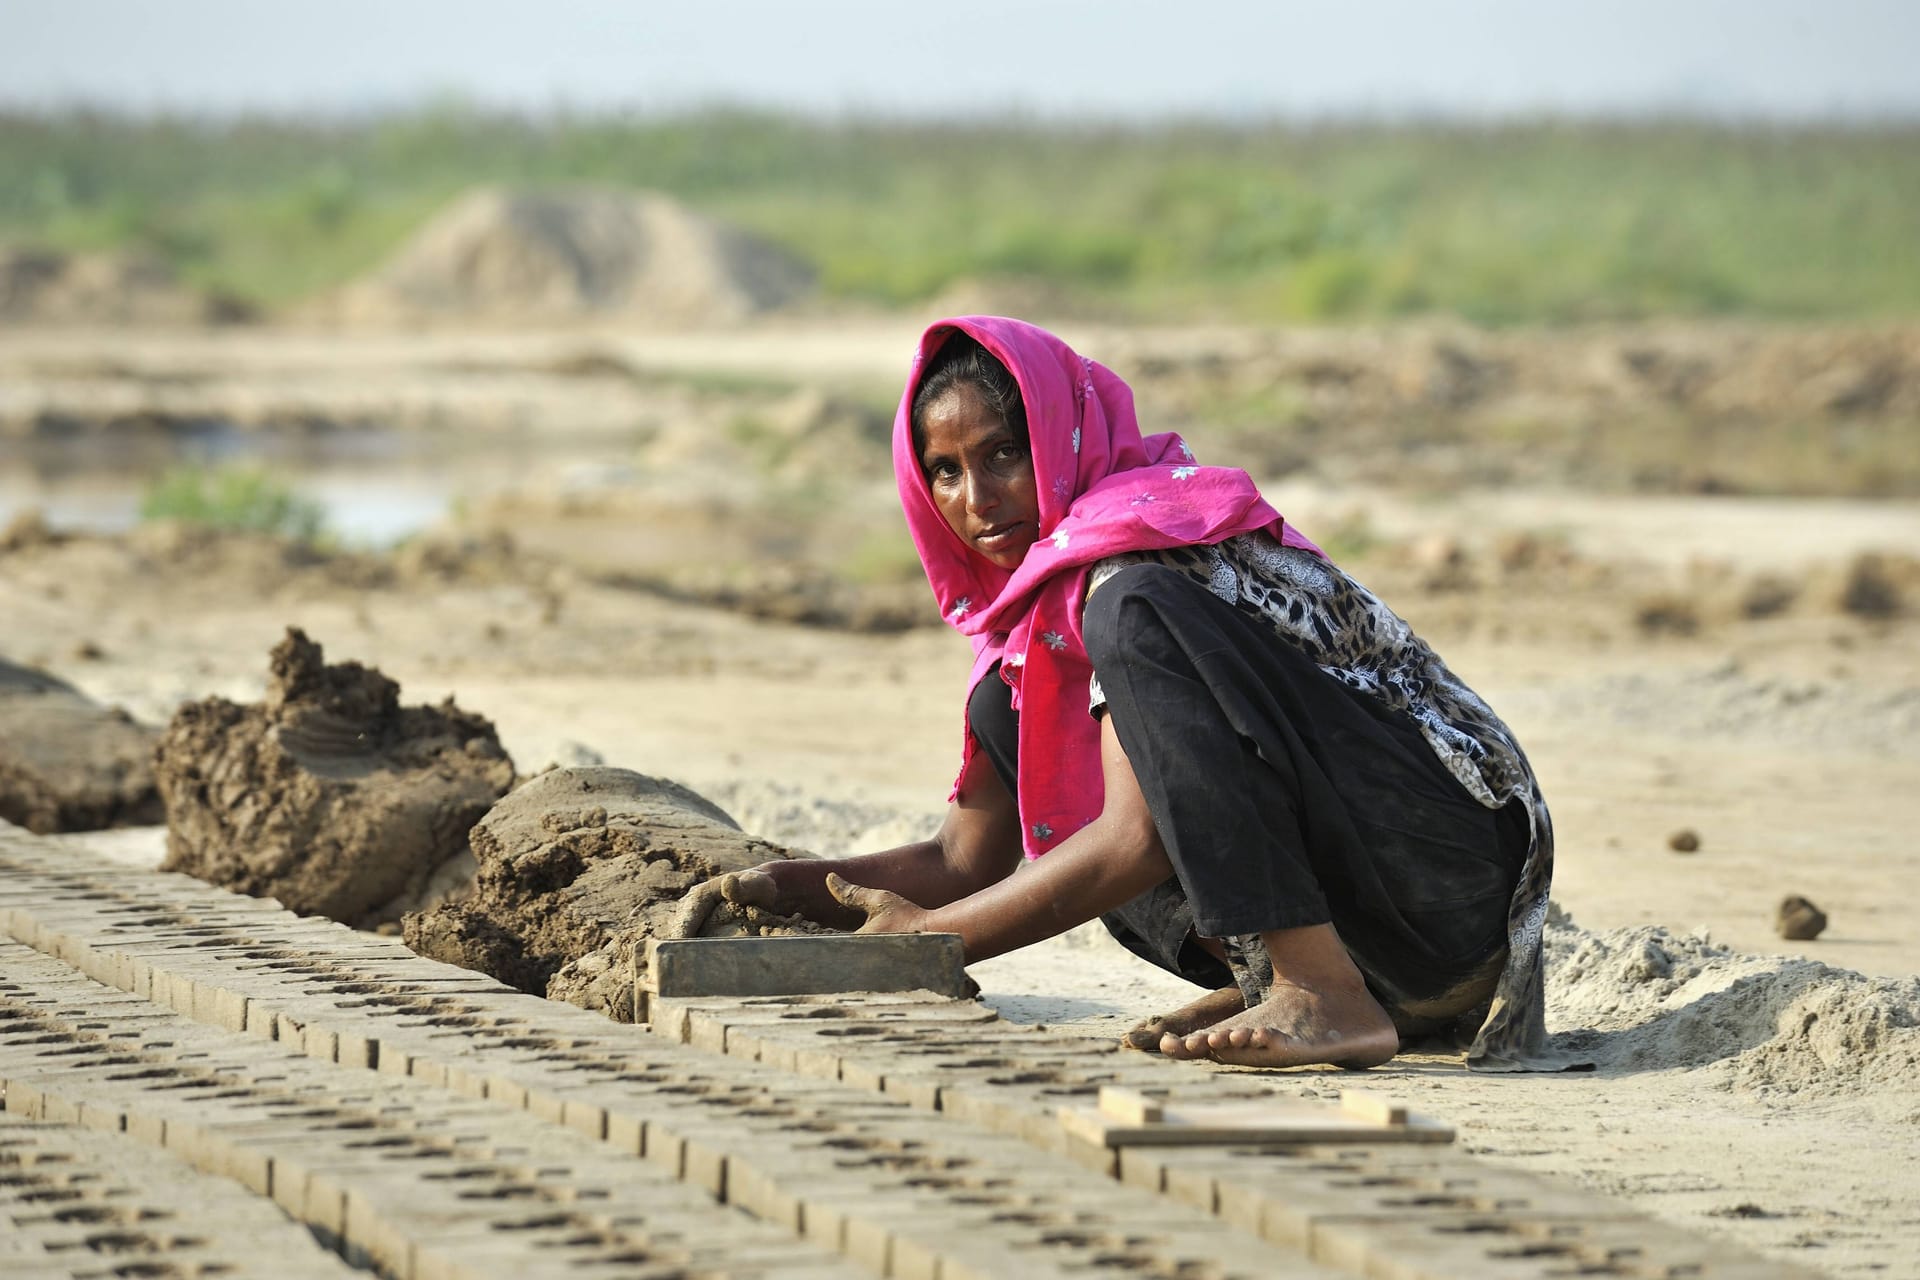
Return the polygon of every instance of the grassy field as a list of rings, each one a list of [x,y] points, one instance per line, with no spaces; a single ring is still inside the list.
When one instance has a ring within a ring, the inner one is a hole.
[[[366,270],[444,202],[474,183],[610,183],[659,189],[776,238],[816,264],[827,295],[899,304],[923,300],[963,277],[1032,276],[1141,317],[1343,322],[1445,311],[1485,324],[1555,323],[1679,314],[1845,319],[1920,315],[1920,128],[1795,130],[1678,124],[1395,128],[956,126],[810,123],[731,113],[668,119],[510,119],[450,109],[346,124],[0,116],[0,241],[81,248],[139,245],[160,254],[191,280],[270,307],[309,295]]]

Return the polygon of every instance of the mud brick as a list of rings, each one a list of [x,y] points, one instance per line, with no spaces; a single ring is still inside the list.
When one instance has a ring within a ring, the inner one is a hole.
[[[39,1119],[44,1123],[71,1126],[77,1126],[80,1118],[80,1103],[71,1097],[56,1093],[47,1093],[42,1095]]]
[[[525,1085],[511,1076],[497,1072],[484,1077],[482,1094],[487,1100],[515,1109],[523,1109],[529,1105],[529,1091]]]
[[[682,1042],[704,1051],[723,1055],[727,1050],[727,1039],[730,1026],[724,1017],[695,1013],[686,1020]]]
[[[583,1096],[566,1100],[562,1110],[561,1123],[568,1129],[596,1141],[604,1139],[608,1131],[608,1112],[605,1106]]]
[[[1156,1194],[1166,1194],[1179,1201],[1207,1212],[1213,1212],[1215,1205],[1214,1178],[1211,1172],[1187,1180],[1180,1191],[1174,1190],[1173,1171],[1166,1162],[1157,1158],[1150,1147],[1122,1147],[1118,1152],[1118,1177],[1123,1184]]]
[[[456,1203],[422,1203],[415,1180],[403,1177],[355,1176],[346,1190],[342,1255],[350,1265],[388,1275],[403,1274],[410,1262],[410,1238],[423,1229],[480,1229],[489,1216],[484,1208]]]
[[[1300,1179],[1263,1197],[1258,1232],[1267,1240],[1305,1250],[1332,1248],[1320,1242],[1340,1237],[1359,1240],[1381,1224],[1402,1227],[1431,1224],[1437,1229],[1494,1217],[1505,1223],[1581,1223],[1638,1218],[1629,1209],[1583,1195],[1552,1194],[1523,1196],[1461,1190],[1452,1193],[1421,1189],[1413,1179],[1398,1187],[1382,1184],[1393,1180],[1379,1175],[1334,1178],[1317,1184]]]
[[[736,1160],[730,1164],[728,1172],[727,1201],[754,1217],[797,1234],[802,1228],[803,1194],[796,1185],[800,1180],[790,1177],[783,1179],[762,1160]]]
[[[812,1045],[801,1045],[794,1049],[792,1070],[801,1075],[827,1081],[839,1081],[843,1062],[842,1053],[837,1046],[820,1047]]]
[[[529,1277],[580,1273],[580,1259],[544,1257],[531,1241],[503,1239],[501,1233],[489,1229],[484,1216],[461,1230],[421,1237],[411,1236],[404,1271],[396,1269],[394,1274],[409,1276],[414,1280],[495,1280],[502,1276]]]
[[[1005,1246],[983,1241],[971,1233],[954,1233],[952,1238],[940,1241],[940,1280],[1001,1280],[1015,1274],[1027,1280],[1084,1280],[1090,1269],[1083,1263],[1046,1257],[1029,1250],[1016,1257]]]
[[[1645,1219],[1620,1224],[1538,1223],[1533,1232],[1497,1214],[1458,1215],[1444,1222],[1347,1224],[1324,1223],[1315,1227],[1312,1251],[1315,1260],[1385,1280],[1504,1280],[1508,1277],[1532,1277],[1606,1267],[1617,1275],[1655,1277],[1669,1275],[1712,1276],[1703,1266],[1739,1250],[1720,1242],[1674,1234]]]
[[[696,1133],[685,1137],[679,1178],[687,1183],[703,1190],[723,1201],[727,1199],[727,1178],[730,1159],[731,1135],[722,1132],[709,1135]]]
[[[851,1192],[836,1187],[804,1197],[801,1207],[801,1229],[805,1239],[841,1253],[885,1275],[884,1263],[877,1265],[856,1253],[856,1248],[868,1255],[886,1255],[889,1228],[926,1215],[916,1198],[895,1187],[878,1190]],[[861,1223],[858,1243],[853,1239],[854,1223]],[[937,1230],[939,1223],[925,1224],[927,1230]]]
[[[342,1066],[360,1070],[372,1070],[377,1068],[380,1050],[380,1041],[374,1032],[341,1028],[334,1032],[335,1044],[333,1060]]]
[[[491,1073],[484,1060],[476,1056],[470,1060],[446,1062],[423,1056],[413,1061],[410,1077],[430,1085],[441,1086],[460,1096],[477,1099],[487,1098],[486,1083]]]
[[[939,1076],[920,1074],[899,1074],[888,1072],[882,1082],[882,1091],[888,1098],[896,1098],[907,1105],[926,1111],[938,1110],[945,1081]],[[847,1065],[843,1064],[842,1081],[851,1084],[846,1077]]]
[[[556,1091],[549,1085],[537,1079],[529,1081],[522,1077],[513,1080],[524,1092],[524,1107],[530,1114],[547,1123],[558,1125],[562,1123],[567,1091]],[[495,1097],[490,1083],[489,1098]],[[504,1102],[509,1095],[502,1093],[501,1097]]]
[[[115,1134],[124,1132],[126,1121],[126,1109],[110,1100],[85,1100],[79,1106],[78,1126],[90,1131]]]
[[[687,1043],[691,1035],[691,1022],[695,1015],[695,1009],[687,1003],[652,994],[649,1001],[649,1022],[654,1034],[674,1043]]]
[[[936,1259],[945,1253],[946,1236],[962,1234],[965,1229],[954,1212],[914,1205],[910,1207],[879,1206],[848,1215],[843,1224],[841,1250],[848,1259],[881,1275],[929,1274]],[[1007,1271],[1003,1275],[1026,1273]]]
[[[635,1156],[641,1156],[645,1149],[648,1121],[643,1113],[630,1107],[615,1104],[606,1108],[603,1141],[617,1151]]]
[[[44,1119],[45,1105],[45,1092],[37,1081],[16,1073],[0,1063],[0,1085],[4,1085],[6,1115],[25,1121],[40,1121]]]
[[[329,1247],[337,1248],[345,1242],[347,1197],[355,1182],[365,1171],[364,1162],[336,1158],[326,1163],[318,1163],[300,1169],[298,1178],[290,1178],[284,1193],[279,1181],[275,1185],[275,1200],[306,1225]]]
[[[893,934],[889,935],[829,935],[780,938],[701,939],[648,942],[648,990],[664,997],[712,995],[772,995],[851,991],[929,991],[957,997],[968,990],[959,935],[947,934]]]

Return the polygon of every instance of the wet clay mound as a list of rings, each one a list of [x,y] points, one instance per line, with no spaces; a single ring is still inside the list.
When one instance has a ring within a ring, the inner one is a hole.
[[[1549,1019],[1556,1024],[1584,1027],[1562,1037],[1612,1072],[1710,1068],[1722,1087],[1758,1095],[1813,1097],[1913,1089],[1920,1078],[1920,978],[1874,978],[1804,958],[1742,954],[1698,936],[1645,926],[1591,933],[1566,925],[1547,931]]]
[[[617,768],[591,767],[551,770],[520,787],[488,813],[471,834],[479,867],[471,895],[405,918],[404,939],[419,954],[484,972],[523,990],[593,1009],[621,1021],[634,1021],[632,986],[650,936],[666,936],[686,891],[711,877],[793,855],[790,851],[743,833],[723,811],[679,784]],[[722,903],[707,920],[702,936],[820,931],[801,921]]]
[[[613,189],[573,188],[549,191],[479,190],[466,195],[426,226],[370,279],[351,287],[339,301],[341,318],[379,321],[425,315],[474,316],[520,321],[608,315],[679,322],[740,319],[796,300],[812,287],[812,271],[792,254],[739,230],[710,220],[665,197]]]
[[[320,646],[292,628],[272,652],[268,689],[261,704],[242,706],[217,697],[181,706],[157,747],[156,770],[169,828],[165,870],[185,872],[240,892],[274,897],[293,910],[363,926],[387,922],[467,875],[467,832],[511,785],[515,773],[490,722],[453,705],[400,707],[397,683],[357,663],[325,664]]]
[[[163,818],[151,760],[156,731],[133,720],[123,709],[97,706],[71,686],[51,676],[0,660],[0,818],[41,834],[97,830],[110,827],[155,824]]]

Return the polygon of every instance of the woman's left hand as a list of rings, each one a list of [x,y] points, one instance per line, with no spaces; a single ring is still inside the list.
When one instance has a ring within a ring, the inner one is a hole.
[[[897,894],[886,890],[852,884],[837,875],[830,874],[825,882],[830,893],[842,905],[865,913],[867,920],[856,932],[861,933],[910,933],[928,931],[930,912]]]

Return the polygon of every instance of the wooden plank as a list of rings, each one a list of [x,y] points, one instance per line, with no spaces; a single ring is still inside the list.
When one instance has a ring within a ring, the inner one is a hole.
[[[1098,1093],[1098,1112],[1118,1124],[1140,1125],[1161,1122],[1164,1118],[1164,1106],[1159,1100],[1153,1099],[1137,1090],[1113,1086],[1101,1086]]]
[[[1363,1096],[1349,1105],[1334,1106],[1294,1099],[1200,1103],[1155,1102],[1135,1093],[1134,1098],[1116,1097],[1109,1109],[1106,1094],[1126,1095],[1132,1091],[1102,1089],[1101,1107],[1068,1107],[1058,1111],[1059,1123],[1075,1138],[1106,1148],[1141,1145],[1289,1145],[1311,1143],[1447,1143],[1455,1137],[1451,1127],[1381,1099]]]
[[[1356,1090],[1343,1090],[1340,1095],[1341,1110],[1346,1115],[1378,1125],[1404,1125],[1408,1123],[1410,1113],[1404,1105],[1398,1104],[1371,1092]]]

